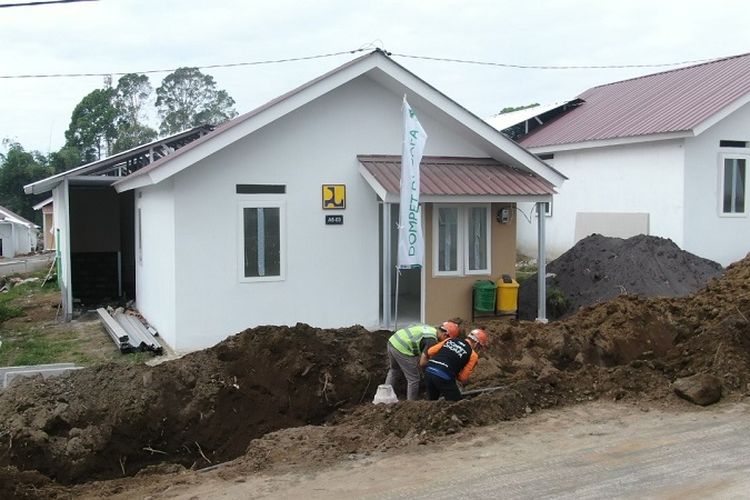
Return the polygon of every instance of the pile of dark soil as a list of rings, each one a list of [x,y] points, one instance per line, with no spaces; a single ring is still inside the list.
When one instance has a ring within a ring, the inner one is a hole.
[[[15,384],[0,394],[0,464],[35,470],[63,483],[133,474],[145,466],[165,461],[200,467],[234,458],[242,454],[252,439],[282,428],[319,423],[335,409],[360,403],[385,376],[383,356],[388,332],[369,332],[360,327],[326,331],[299,324],[294,327],[261,327],[233,336],[212,348],[152,367],[108,364],[77,371],[64,378],[38,379]]]
[[[694,292],[708,283],[710,279],[720,276],[723,270],[719,264],[682,250],[671,240],[652,236],[640,235],[627,239],[608,237],[594,234],[581,240],[569,250],[547,265],[547,273],[553,275],[547,278],[548,298],[547,316],[551,319],[558,319],[577,311],[580,307],[604,302],[620,295],[636,295],[646,297],[682,297]],[[535,319],[537,314],[537,275],[535,274],[521,284],[519,291],[519,315],[521,319]]]
[[[706,372],[721,378],[725,398],[742,398],[750,393],[750,256],[728,267],[723,276],[691,296],[678,298],[645,298],[627,294],[602,304],[582,308],[571,317],[549,324],[496,320],[481,325],[489,331],[493,344],[483,355],[467,389],[498,386],[502,389],[458,402],[400,402],[393,405],[372,405],[370,401],[385,375],[385,343],[389,332],[368,332],[358,327],[341,330],[319,330],[301,324],[293,328],[265,327],[245,331],[212,348],[152,368],[108,365],[79,371],[66,379],[31,380],[14,386],[0,395],[0,496],[20,496],[30,488],[49,496],[95,492],[98,497],[127,489],[127,481],[152,481],[169,464],[171,475],[185,467],[204,467],[237,457],[232,466],[246,472],[264,469],[305,471],[352,456],[431,442],[470,428],[520,418],[539,409],[604,398],[646,405],[688,405],[672,393],[671,384],[678,378]],[[60,484],[136,474],[136,478],[66,487]]]

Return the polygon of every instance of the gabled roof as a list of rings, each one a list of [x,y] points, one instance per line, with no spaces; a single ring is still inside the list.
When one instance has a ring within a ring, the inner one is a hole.
[[[120,192],[155,184],[173,175],[321,96],[365,74],[401,92],[408,92],[410,102],[414,107],[427,106],[436,108],[462,124],[485,143],[494,158],[510,166],[527,170],[547,179],[554,185],[559,185],[565,180],[564,176],[510,139],[391,59],[382,50],[376,50],[351,61],[263,105],[224,124],[211,133],[191,143],[167,157],[161,159],[114,183],[115,189]]]
[[[534,131],[519,141],[523,146],[529,148],[541,148],[580,143],[627,138],[653,140],[656,133],[666,138],[686,137],[697,135],[743,105],[750,101],[750,54],[742,54],[696,65],[612,83],[592,88],[579,95],[582,104]]]
[[[48,205],[53,203],[53,199],[54,198],[50,197],[38,203],[32,207],[34,210],[38,210],[43,208]]]
[[[555,191],[551,183],[527,171],[509,167],[491,158],[479,158],[424,156],[420,164],[420,199],[424,201],[438,201],[441,197],[472,196],[485,196],[497,198],[535,197],[553,195]],[[365,170],[362,174],[382,199],[398,199],[400,188],[401,157],[390,155],[361,155],[357,158]]]
[[[0,221],[10,222],[22,225],[31,228],[38,227],[37,225],[29,221],[17,214],[4,207],[0,206]]]

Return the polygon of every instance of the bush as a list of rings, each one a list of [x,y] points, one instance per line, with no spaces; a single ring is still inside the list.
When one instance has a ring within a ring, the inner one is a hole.
[[[565,294],[558,287],[548,287],[546,295],[547,309],[547,315],[549,319],[557,319],[563,316],[568,310],[569,306],[569,302]]]

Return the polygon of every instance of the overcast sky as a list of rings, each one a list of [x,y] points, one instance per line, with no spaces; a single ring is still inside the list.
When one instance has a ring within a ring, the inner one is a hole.
[[[0,9],[0,76],[81,72],[112,73],[301,57],[356,49],[373,44],[394,53],[526,65],[599,65],[652,64],[704,59],[750,52],[750,4],[743,0],[681,1],[529,0],[523,1],[487,0],[371,1],[341,0],[290,1],[212,0],[102,0],[91,2]],[[488,117],[506,106],[570,99],[591,86],[660,71],[656,68],[549,70],[513,69],[394,57],[395,60],[479,116]],[[18,141],[26,148],[46,153],[61,148],[73,108],[85,95],[104,84],[101,77],[0,79],[0,137]],[[245,112],[361,54],[298,62],[206,70],[235,99],[237,112]],[[148,75],[155,89],[167,72]],[[0,0],[1,5],[28,0]]]

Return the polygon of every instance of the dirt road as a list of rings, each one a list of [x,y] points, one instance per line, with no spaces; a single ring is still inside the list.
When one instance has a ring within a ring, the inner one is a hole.
[[[236,475],[218,470],[181,477],[180,484],[163,487],[158,491],[123,492],[124,496],[150,495],[154,498],[226,498],[456,498],[659,498],[746,498],[750,483],[750,400],[705,408],[686,406],[680,408],[658,409],[630,405],[595,402],[561,410],[545,411],[522,420],[491,427],[444,447],[428,446],[419,448],[419,452],[389,455],[354,456],[344,464],[312,473],[303,471],[278,475]]]
[[[47,251],[47,253],[32,255],[10,259],[0,259],[0,277],[18,273],[28,273],[43,269],[49,269],[55,254]]]

